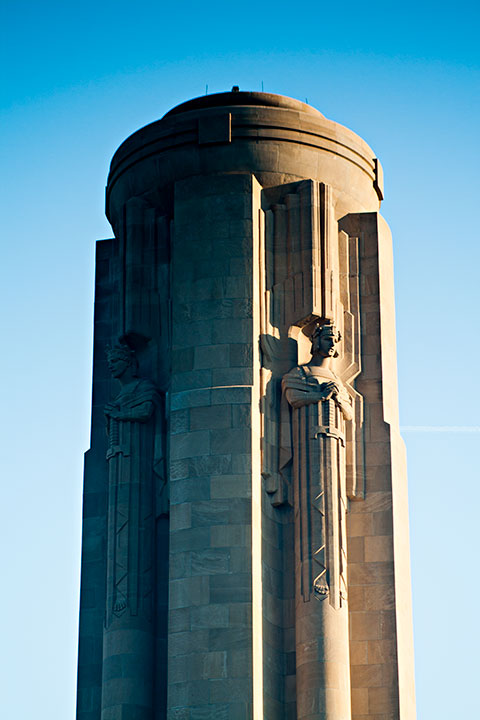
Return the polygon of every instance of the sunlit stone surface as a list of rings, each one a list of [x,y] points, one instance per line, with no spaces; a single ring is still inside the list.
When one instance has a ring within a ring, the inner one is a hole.
[[[97,242],[92,430],[91,449],[86,453],[77,720],[415,720],[405,455],[398,424],[391,233],[378,212],[383,194],[382,168],[371,149],[353,132],[327,119],[310,106],[282,96],[234,91],[185,102],[127,139],[113,157],[107,187],[107,212],[115,238]]]

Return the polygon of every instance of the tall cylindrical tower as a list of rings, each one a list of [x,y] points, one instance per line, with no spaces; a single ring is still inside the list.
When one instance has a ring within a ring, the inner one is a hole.
[[[92,431],[91,449],[86,454],[77,720],[149,719],[306,720],[414,719],[414,704],[406,482],[403,447],[398,428],[391,244],[388,228],[378,213],[383,193],[382,168],[369,147],[356,135],[302,102],[275,95],[234,91],[185,102],[125,140],[112,159],[106,194],[106,209],[115,237],[97,244]]]

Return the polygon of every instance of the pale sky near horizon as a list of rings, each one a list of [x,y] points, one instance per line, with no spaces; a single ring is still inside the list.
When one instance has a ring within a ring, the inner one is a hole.
[[[0,531],[2,590],[0,597],[0,715],[7,720],[74,720],[83,454],[89,443],[94,253],[95,240],[112,235],[104,214],[104,189],[110,160],[117,146],[130,134],[185,99],[238,86],[243,90],[264,90],[307,100],[326,116],[351,128],[368,142],[384,165],[386,198],[381,208],[394,238],[400,414],[408,455],[418,720],[470,719],[478,716],[476,649],[479,645],[477,547],[480,424],[477,363],[480,351],[478,313],[479,232],[476,221],[479,203],[480,53],[478,41],[480,5],[459,0],[453,7],[445,2],[342,4],[268,2],[163,4],[151,2],[32,2],[4,0],[0,4],[2,86],[0,90],[0,141],[2,162],[0,283],[3,345],[1,362],[0,476],[2,480]]]

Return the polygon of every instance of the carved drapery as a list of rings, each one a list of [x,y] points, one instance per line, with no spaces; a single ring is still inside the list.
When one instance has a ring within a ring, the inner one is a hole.
[[[105,409],[107,423],[108,445],[106,457],[108,465],[107,552],[107,573],[106,606],[103,651],[102,720],[111,720],[130,710],[140,718],[153,718],[155,678],[155,642],[156,622],[155,613],[156,519],[159,512],[167,512],[167,487],[164,466],[164,409],[163,398],[154,384],[149,380],[137,377],[135,355],[126,345],[120,344],[110,352],[109,364],[113,374],[121,381],[121,391]],[[128,649],[129,667],[133,677],[142,678],[128,703],[118,689],[118,683],[112,678],[112,669],[119,665],[118,646],[126,632],[129,638]]]
[[[305,602],[309,601],[312,592],[321,601],[329,596],[330,603],[336,610],[347,597],[346,561],[347,557],[346,538],[346,518],[347,506],[346,483],[346,423],[342,409],[333,398],[318,402],[311,402],[309,395],[320,387],[319,380],[311,375],[307,366],[295,368],[285,375],[282,383],[286,397],[292,405],[292,436],[294,495],[295,507],[299,526],[300,592]],[[290,391],[297,391],[306,396],[304,401],[291,399]],[[345,404],[350,402],[345,389],[341,386]]]
[[[114,616],[121,617],[126,611],[133,615],[143,613],[147,619],[152,619],[154,584],[154,549],[156,502],[157,495],[166,501],[166,489],[163,465],[163,441],[161,425],[161,397],[155,386],[148,380],[138,379],[120,392],[113,404],[117,407],[120,418],[107,415],[108,447],[107,455],[109,484],[108,493],[107,582],[106,627],[110,625]]]

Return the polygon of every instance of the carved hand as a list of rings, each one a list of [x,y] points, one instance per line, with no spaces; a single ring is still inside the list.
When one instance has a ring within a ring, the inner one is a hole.
[[[118,419],[119,410],[120,410],[119,406],[113,403],[107,403],[104,408],[104,413],[107,417],[111,417],[115,419]]]
[[[113,419],[119,420],[123,420],[124,418],[124,414],[118,409],[113,409],[109,414],[109,416]]]
[[[322,400],[328,400],[332,397],[336,400],[340,392],[340,388],[335,381],[329,381],[321,384],[321,390]]]
[[[353,412],[351,402],[347,392],[344,388],[334,381],[329,381],[321,385],[323,396],[323,400],[328,400],[332,398],[341,410],[346,420],[351,420],[353,417]]]

